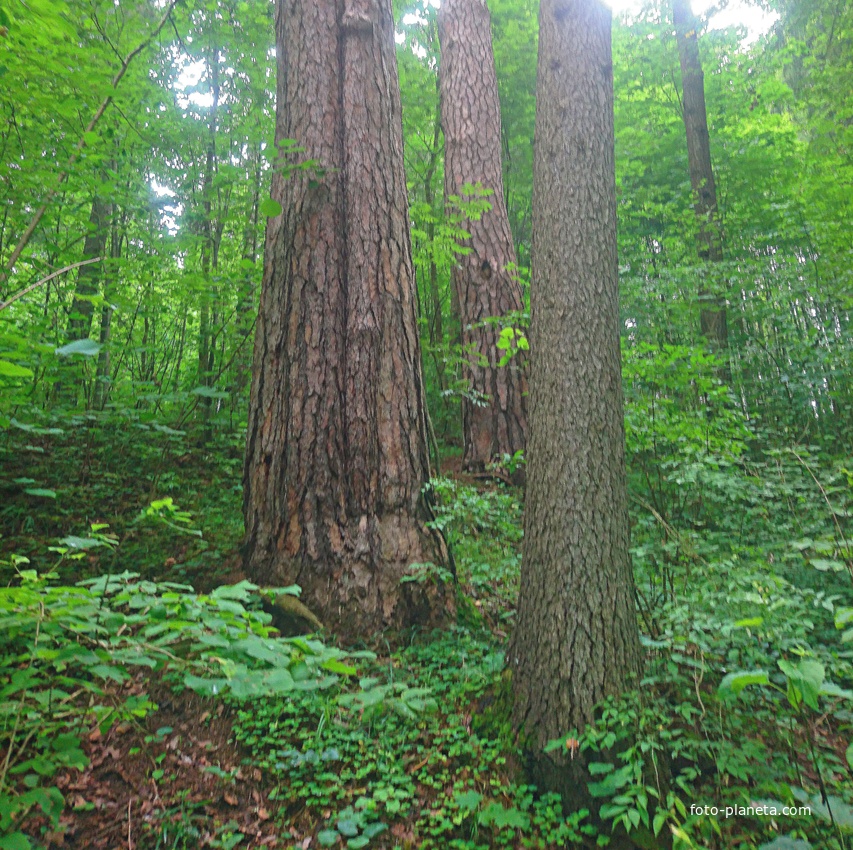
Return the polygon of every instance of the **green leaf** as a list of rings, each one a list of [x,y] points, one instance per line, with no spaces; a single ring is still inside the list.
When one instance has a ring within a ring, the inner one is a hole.
[[[102,347],[98,342],[88,338],[77,340],[66,345],[56,349],[55,354],[62,356],[69,356],[74,354],[78,354],[89,357],[97,355]]]
[[[335,659],[330,659],[322,664],[322,668],[328,672],[335,673],[342,675],[357,675],[357,668],[347,665],[340,661]]]
[[[80,740],[79,736],[71,733],[65,733],[57,736],[51,743],[52,749],[57,752],[67,752],[73,750],[79,750]]]
[[[846,755],[846,759],[850,768],[853,769],[853,742],[848,747],[845,754]]]
[[[825,679],[825,668],[821,663],[813,659],[803,659],[795,666],[785,660],[779,660],[778,665],[788,681],[788,698],[793,708],[798,708],[801,702],[804,702],[815,711],[819,710],[818,698]]]
[[[613,764],[607,763],[592,762],[588,764],[587,768],[590,775],[603,775],[612,772],[614,768]]]
[[[34,374],[29,368],[23,367],[4,360],[0,360],[0,376],[16,378],[23,378],[30,377]]]
[[[811,565],[816,569],[823,572],[840,572],[846,569],[845,565],[841,562],[837,560],[821,559],[814,558],[810,561]]]
[[[68,536],[59,541],[62,545],[70,549],[76,549],[85,550],[109,545],[105,541],[89,538],[82,538],[74,536]]]
[[[346,837],[353,837],[359,834],[359,828],[355,820],[350,818],[340,818],[337,822],[337,829],[340,834]]]
[[[756,628],[762,625],[763,621],[763,617],[759,616],[740,620],[733,625],[737,628]]]
[[[739,694],[744,688],[754,685],[765,685],[769,684],[769,677],[766,671],[760,670],[754,671],[743,671],[730,673],[724,677],[719,687],[719,691],[725,693]]]
[[[275,217],[281,215],[283,210],[281,204],[271,198],[267,198],[259,204],[259,210],[262,215],[268,217]]]
[[[56,499],[56,495],[55,491],[49,489],[39,488],[27,488],[24,492],[28,495],[39,497]]]
[[[371,839],[382,833],[387,829],[387,825],[383,823],[378,822],[367,825],[363,830],[364,837]]]
[[[219,391],[214,388],[205,386],[199,386],[191,390],[191,394],[201,397],[215,399],[226,399],[230,396],[227,392]]]
[[[808,841],[795,839],[785,836],[780,836],[770,843],[766,843],[760,846],[758,850],[811,850],[811,845]]]
[[[633,766],[629,764],[607,775],[601,782],[597,783],[592,782],[587,783],[590,795],[596,798],[611,796],[630,783],[633,778]]]
[[[853,829],[853,808],[838,796],[829,795],[827,799],[828,805],[824,803],[820,792],[810,795],[802,788],[792,788],[792,793],[797,800],[810,806],[812,813],[817,815],[827,823],[834,821],[837,826],[846,831]]]
[[[258,589],[258,586],[247,580],[243,580],[235,585],[221,585],[211,592],[211,597],[215,599],[225,600],[248,601],[251,597],[252,593]]]
[[[336,844],[340,837],[339,833],[335,830],[325,829],[327,830],[322,830],[318,833],[317,838],[321,847],[330,847]]]
[[[202,678],[191,674],[187,674],[184,679],[184,685],[191,690],[199,694],[207,696],[214,696],[223,693],[228,687],[228,680],[223,678],[213,679]]]
[[[483,811],[480,816],[480,823],[486,826],[492,825],[499,829],[507,828],[516,829],[526,829],[529,825],[529,818],[522,812],[515,808],[505,809],[500,803],[494,802],[488,805]]]
[[[454,802],[462,811],[472,811],[476,810],[483,799],[483,795],[472,790],[457,794],[454,798]]]
[[[295,686],[293,678],[288,670],[284,668],[279,668],[265,674],[263,680],[264,689],[268,694],[277,695],[285,693],[293,690]]]
[[[16,832],[0,838],[0,850],[31,850],[32,846],[28,838],[22,832]]]
[[[824,681],[820,688],[820,695],[853,701],[853,691],[847,689],[843,689],[833,682],[828,682]]]
[[[173,429],[168,426],[154,423],[152,427],[156,431],[163,433],[169,436],[181,436],[185,435],[185,431]]]

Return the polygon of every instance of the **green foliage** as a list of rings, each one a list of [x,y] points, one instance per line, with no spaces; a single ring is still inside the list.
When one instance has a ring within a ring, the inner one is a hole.
[[[116,89],[111,83],[124,58],[150,35],[162,11],[149,2],[0,0],[0,261],[4,264],[42,202],[48,209],[13,271],[0,275],[0,520],[2,668],[0,750],[10,755],[0,777],[0,848],[28,847],[25,816],[56,822],[63,805],[54,778],[84,765],[83,733],[124,718],[134,723],[156,708],[147,696],[121,697],[120,684],[139,672],[238,701],[235,734],[276,785],[282,819],[321,846],[383,846],[392,840],[428,848],[555,847],[608,842],[615,827],[649,840],[669,832],[676,848],[849,849],[853,611],[853,419],[850,238],[852,5],[828,0],[778,0],[775,29],[754,43],[701,23],[699,37],[724,246],[723,263],[699,261],[682,117],[678,59],[666,4],[655,2],[615,23],[613,32],[623,367],[634,567],[648,666],[638,692],[605,702],[595,723],[556,742],[586,759],[599,828],[525,783],[510,718],[511,693],[501,676],[520,578],[523,493],[494,482],[440,475],[430,485],[435,523],[455,553],[460,626],[376,659],[342,652],[312,639],[276,640],[250,583],[197,594],[187,586],[229,569],[242,533],[240,472],[265,219],[282,213],[268,182],[275,169],[321,174],[291,139],[274,146],[272,4],[223,0],[179,5],[156,41],[139,54]],[[458,450],[462,366],[466,361],[451,295],[451,268],[466,249],[463,221],[486,212],[490,198],[473,186],[446,205],[437,79],[436,7],[426,0],[396,3],[407,175],[428,405],[445,462]],[[489,0],[503,122],[504,191],[524,282],[530,264],[537,0]],[[168,812],[156,839],[160,848],[198,847],[206,813],[186,800]],[[710,351],[698,331],[699,288],[727,301],[729,351]],[[530,343],[525,312],[485,319],[499,328],[498,360],[525,354]],[[98,198],[107,208],[101,264],[40,281],[83,258]],[[724,817],[706,812],[706,804],[745,808],[761,802],[810,807],[813,815]],[[404,581],[447,580],[443,567],[414,563]],[[214,839],[222,847],[239,846],[240,832],[226,825]],[[87,124],[108,95],[113,103],[92,132]],[[522,459],[502,459],[501,476]]]
[[[3,567],[15,570],[19,580],[0,591],[0,626],[5,637],[0,666],[7,684],[0,690],[1,743],[6,756],[0,775],[0,830],[8,847],[30,810],[38,806],[55,827],[65,802],[51,780],[60,769],[83,769],[89,761],[81,748],[81,737],[95,725],[104,732],[116,723],[139,720],[157,707],[145,694],[115,699],[115,686],[126,682],[139,667],[164,675],[173,685],[207,695],[228,693],[237,700],[333,687],[343,675],[356,671],[341,662],[344,653],[314,640],[275,638],[267,614],[247,607],[257,587],[247,582],[220,587],[207,595],[199,595],[183,584],[143,582],[134,574],[109,575],[70,586],[56,585],[54,573],[41,576],[26,567],[26,559],[15,558]],[[79,557],[91,548],[115,542],[95,528],[89,538],[68,537],[55,550],[63,557]]]
[[[655,636],[643,638],[650,656],[640,690],[603,704],[595,723],[580,731],[572,730],[549,747],[562,750],[575,740],[591,778],[587,789],[599,805],[599,818],[629,832],[671,830],[678,848],[773,845],[773,829],[796,829],[797,838],[808,838],[812,846],[844,848],[849,840],[845,818],[851,810],[847,756],[839,757],[834,728],[850,734],[853,664],[833,628],[843,629],[848,618],[839,597],[790,584],[744,552],[734,561],[691,565],[688,582],[676,584],[675,598],[661,608]],[[747,813],[764,804],[793,813],[772,820]],[[787,846],[781,835],[776,846]]]
[[[426,848],[504,846],[551,847],[580,837],[584,812],[565,818],[555,795],[536,796],[532,788],[508,780],[502,773],[513,754],[512,743],[493,735],[490,725],[469,715],[471,700],[489,699],[503,668],[503,659],[488,634],[457,628],[446,634],[436,634],[375,663],[357,690],[299,693],[286,703],[266,699],[238,709],[235,734],[251,750],[253,763],[273,773],[279,786],[273,796],[290,810],[308,808],[320,846],[376,846],[372,840],[397,823],[407,823],[418,845]]]
[[[512,610],[517,596],[520,571],[521,520],[522,508],[517,490],[501,485],[485,490],[462,484],[450,478],[440,478],[431,480],[431,488],[435,503],[435,519],[431,524],[441,532],[453,550],[457,568],[457,578],[463,585],[466,597],[470,599],[475,613],[470,612],[475,622],[483,613],[501,624],[513,616]],[[468,610],[463,597],[462,613]]]

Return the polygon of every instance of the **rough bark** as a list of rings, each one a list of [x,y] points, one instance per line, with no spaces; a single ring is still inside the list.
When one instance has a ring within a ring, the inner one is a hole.
[[[444,338],[442,297],[439,290],[438,271],[435,259],[432,257],[429,268],[429,290],[431,311],[428,324],[431,347],[443,346]],[[440,143],[441,129],[440,106],[436,110],[433,133],[433,137],[428,165],[423,181],[424,199],[430,211],[433,212],[435,193],[433,183],[441,152]],[[431,215],[427,227],[427,238],[430,243],[435,239],[435,219]],[[441,387],[444,391],[443,367],[436,357],[436,367]]]
[[[582,759],[542,753],[542,745],[590,722],[596,702],[625,689],[640,668],[641,657],[630,558],[619,332],[613,96],[609,10],[599,0],[541,0],[534,166],[530,406],[530,426],[522,576],[516,628],[508,655],[514,691],[514,722],[529,743],[534,781],[571,797],[571,790],[586,788],[578,772]]]
[[[278,69],[277,140],[295,138],[305,151],[297,156],[319,163],[311,172],[275,170],[272,193],[284,212],[268,221],[264,275],[255,345],[244,489],[246,573],[263,584],[300,584],[305,604],[326,624],[346,638],[362,637],[378,630],[441,621],[450,608],[443,585],[399,582],[413,563],[444,563],[446,553],[440,539],[425,527],[430,514],[422,494],[428,475],[425,413],[403,159],[401,110],[390,0],[279,0],[276,14]]]
[[[437,16],[442,59],[439,67],[442,121],[445,138],[445,197],[465,197],[464,186],[478,184],[494,193],[487,198],[492,208],[478,220],[466,220],[462,225],[472,236],[465,242],[471,253],[459,258],[452,275],[461,314],[463,347],[470,352],[466,363],[470,397],[463,400],[464,463],[468,468],[481,468],[494,459],[524,449],[527,426],[526,380],[522,358],[514,357],[506,367],[497,366],[504,352],[497,347],[501,327],[483,320],[523,309],[522,290],[514,270],[517,260],[505,202],[501,160],[501,117],[488,7],[485,0],[443,0]]]
[[[694,199],[694,210],[697,222],[697,245],[700,260],[707,263],[721,262],[723,258],[721,234],[715,180],[712,167],[704,87],[704,78],[699,50],[696,19],[692,13],[689,0],[672,0],[673,17],[682,75],[682,107],[688,153],[688,167]],[[702,285],[699,290],[701,333],[718,348],[725,349],[728,344],[728,333],[725,300],[711,293]]]

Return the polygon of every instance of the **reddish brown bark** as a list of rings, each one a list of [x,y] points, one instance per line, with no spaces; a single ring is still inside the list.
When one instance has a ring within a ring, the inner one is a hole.
[[[305,149],[297,157],[318,163],[311,172],[275,173],[272,192],[284,212],[268,222],[264,276],[256,338],[244,486],[246,574],[261,582],[302,585],[304,602],[330,627],[351,639],[385,629],[438,621],[448,612],[448,595],[440,584],[400,583],[412,563],[442,563],[446,555],[441,540],[424,526],[430,515],[421,492],[428,478],[425,414],[403,161],[401,111],[390,0],[279,0],[276,21],[279,64],[277,140],[294,139]]]
[[[484,0],[444,0],[437,15],[441,49],[440,78],[442,123],[445,137],[445,195],[465,198],[464,186],[478,184],[493,193],[487,198],[492,208],[478,220],[466,220],[462,226],[471,234],[466,243],[471,252],[459,259],[453,271],[453,284],[459,304],[463,345],[470,353],[466,362],[470,396],[463,399],[464,463],[469,468],[480,468],[494,459],[524,449],[527,425],[526,384],[522,358],[515,357],[504,367],[497,366],[504,352],[497,347],[501,327],[483,321],[523,309],[522,290],[514,270],[517,260],[506,208],[501,165],[501,118],[488,8]]]

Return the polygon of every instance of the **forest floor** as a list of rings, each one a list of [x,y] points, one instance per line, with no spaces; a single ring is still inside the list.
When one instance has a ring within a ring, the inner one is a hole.
[[[497,480],[460,475],[451,459],[435,485],[440,524],[455,552],[460,574],[459,623],[447,632],[413,636],[405,646],[391,647],[376,638],[362,648],[373,654],[356,662],[358,674],[332,689],[247,700],[202,697],[142,668],[127,680],[104,682],[105,699],[147,698],[158,706],[142,718],[107,725],[91,721],[80,733],[86,763],[60,769],[52,779],[64,798],[64,810],[54,818],[35,807],[21,826],[47,848],[318,848],[604,847],[608,836],[629,825],[638,847],[752,848],[848,850],[853,826],[853,768],[847,764],[853,722],[851,654],[839,640],[834,614],[853,601],[845,573],[802,571],[827,530],[817,511],[797,510],[800,550],[790,552],[791,531],[767,511],[767,494],[750,502],[749,519],[764,524],[766,546],[708,544],[713,535],[732,537],[725,528],[691,535],[638,513],[634,518],[635,558],[648,659],[643,699],[631,695],[604,708],[600,722],[578,737],[600,780],[591,790],[602,805],[598,827],[583,812],[564,815],[556,797],[537,794],[524,778],[523,757],[510,727],[503,649],[512,625],[520,572],[521,492]],[[155,582],[180,582],[202,591],[239,580],[241,452],[238,440],[205,450],[180,441],[87,429],[84,440],[51,434],[6,435],[0,450],[0,565],[9,570],[13,554],[66,582],[130,569]],[[759,801],[810,807],[810,813],[787,817],[729,817],[693,813],[690,805],[745,806]],[[84,550],[74,560],[48,550],[69,535],[84,535],[94,525],[107,524],[118,545]],[[718,687],[726,674],[781,668],[781,661],[794,671],[765,683],[739,680],[726,692]],[[638,745],[614,766],[603,754],[628,735]],[[146,512],[152,501],[170,499],[167,514]],[[670,782],[656,781],[657,760],[668,765]],[[805,658],[820,664],[821,680],[814,689],[815,668],[802,665]],[[654,574],[654,563],[667,563],[667,574]]]

